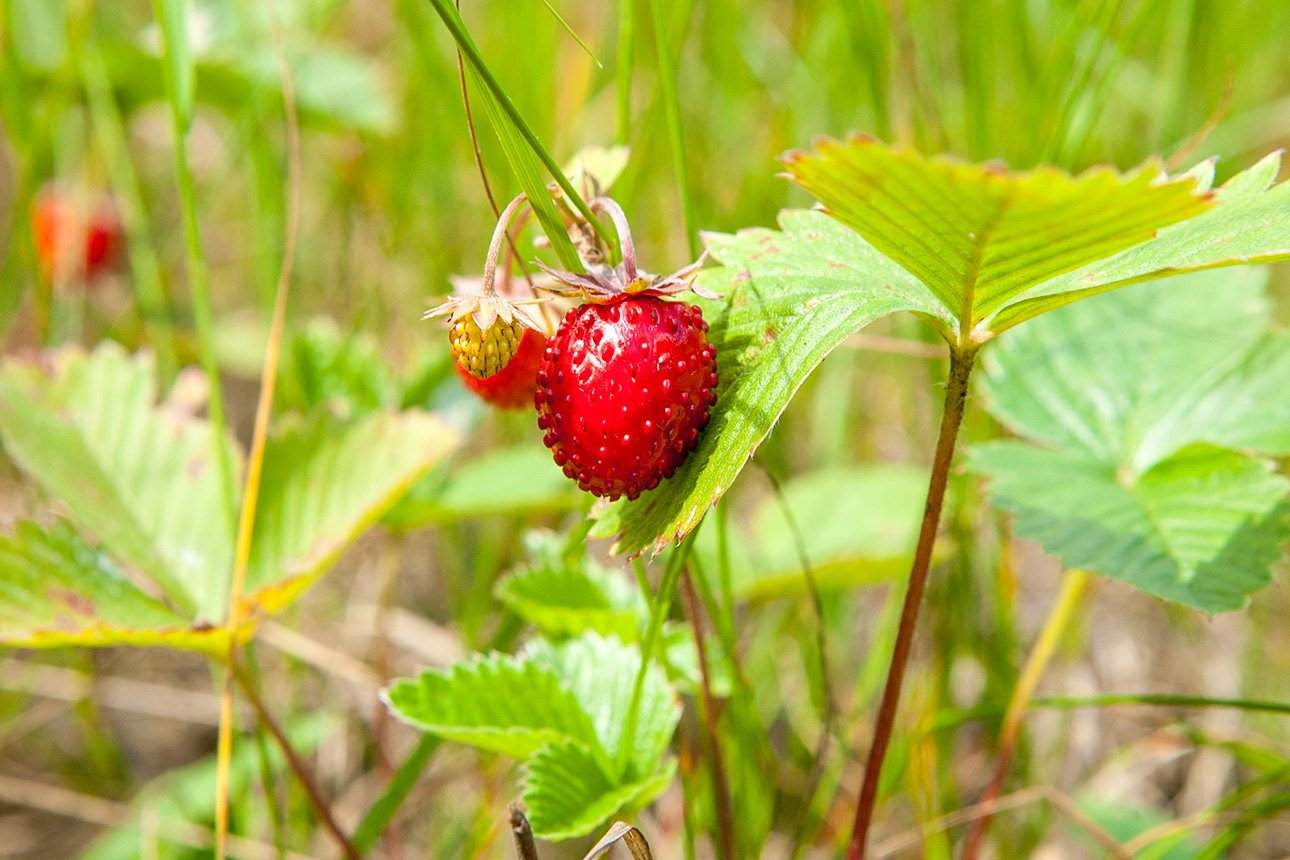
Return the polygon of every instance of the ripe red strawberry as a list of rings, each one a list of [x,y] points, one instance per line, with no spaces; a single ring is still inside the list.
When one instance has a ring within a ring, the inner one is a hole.
[[[546,349],[535,398],[540,428],[557,464],[585,490],[612,500],[625,495],[631,500],[672,475],[696,445],[717,395],[716,349],[706,340],[707,325],[699,307],[661,298],[686,290],[700,291],[689,283],[699,262],[663,279],[638,271],[630,229],[616,202],[603,197],[592,200],[590,207],[612,217],[623,252],[619,266],[589,265],[587,275],[546,270],[566,291],[580,294],[589,301],[569,311]]]
[[[707,325],[698,306],[663,300],[655,296],[622,294],[603,303],[582,305],[570,310],[545,352],[535,398],[539,427],[545,430],[544,443],[553,450],[555,462],[585,490],[614,500],[623,494],[632,499],[671,476],[695,446],[717,395],[716,350],[706,340]]]
[[[41,191],[33,202],[31,220],[38,261],[46,277],[64,276],[81,277],[91,281],[110,266],[114,260],[121,242],[121,223],[109,200],[104,199],[94,204],[89,211],[82,211],[72,196],[55,186],[51,186]]]

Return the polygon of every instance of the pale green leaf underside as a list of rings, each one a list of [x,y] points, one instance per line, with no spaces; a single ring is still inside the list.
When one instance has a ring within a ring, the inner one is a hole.
[[[1128,481],[1103,462],[1084,455],[1046,450],[1020,442],[997,442],[978,447],[970,455],[971,466],[991,479],[991,501],[1015,515],[1015,533],[1039,542],[1070,568],[1085,568],[1132,585],[1151,594],[1210,613],[1242,608],[1249,594],[1271,582],[1270,566],[1280,557],[1280,546],[1290,534],[1290,482],[1274,473],[1268,464],[1233,452],[1204,446],[1188,449],[1157,464],[1135,480]]]
[[[1241,607],[1249,593],[1267,584],[1280,544],[1290,536],[1286,515],[1290,482],[1250,454],[1290,451],[1290,408],[1284,399],[1284,381],[1290,371],[1290,337],[1267,334],[1268,306],[1263,294],[1263,271],[1211,271],[1138,287],[1062,309],[1010,335],[986,354],[985,394],[992,413],[1035,444],[1003,441],[974,449],[970,464],[990,478],[991,500],[1016,514],[1016,533],[1037,540],[1071,567],[1085,567],[1156,595],[1212,613]]]
[[[177,392],[158,406],[152,361],[146,354],[130,356],[118,345],[105,341],[92,355],[70,350],[54,353],[54,372],[49,376],[26,364],[8,361],[0,374],[0,433],[7,453],[53,497],[61,501],[76,524],[122,562],[138,568],[168,593],[172,600],[210,622],[220,621],[232,564],[233,511],[223,510],[219,468],[213,450],[214,439],[209,424],[191,413],[202,404],[183,401]]]
[[[791,523],[779,499],[770,494],[759,502],[748,529],[733,532],[727,544],[735,596],[745,600],[805,594],[805,580],[797,547],[799,536],[817,584],[824,589],[842,589],[889,580],[906,574],[929,477],[924,469],[888,463],[855,467],[822,469],[795,477],[784,484],[783,496],[792,517]],[[716,530],[704,530],[694,545],[707,570],[718,570],[719,548]]]
[[[950,319],[907,272],[868,246],[845,227],[821,213],[804,211],[781,212],[781,230],[749,229],[734,235],[706,235],[709,252],[723,267],[703,273],[704,285],[724,295],[724,300],[702,303],[711,340],[717,348],[720,386],[710,422],[697,447],[671,479],[632,502],[621,502],[603,511],[594,533],[599,536],[618,535],[617,552],[659,551],[689,531],[729,487],[812,370],[847,336],[882,316],[901,310],[918,312],[948,324]]]
[[[1052,167],[1012,174],[1000,168],[924,156],[910,150],[889,148],[869,138],[855,137],[845,142],[822,139],[812,153],[791,153],[785,160],[790,175],[822,202],[829,212],[919,279],[948,314],[970,330],[1029,289],[1045,281],[1148,240],[1160,228],[1196,216],[1207,207],[1206,197],[1196,194],[1192,177],[1167,182],[1158,166],[1149,164],[1123,177],[1108,169],[1095,169],[1074,178]]]
[[[7,362],[0,374],[0,434],[6,453],[63,507],[72,523],[116,563],[138,573],[146,588],[166,602],[186,626],[199,631],[224,622],[232,563],[233,511],[225,511],[210,422],[195,415],[204,405],[201,391],[188,376],[158,405],[151,360],[144,355],[130,356],[109,341],[88,355],[77,351],[56,352],[51,373],[20,362]],[[457,443],[458,434],[426,414],[377,413],[348,423],[320,415],[270,440],[252,547],[247,596],[253,611],[280,611],[309,584],[418,477]],[[95,637],[90,630],[78,642],[88,645],[118,643],[121,635]],[[156,633],[143,627],[132,635],[147,640]]]
[[[675,776],[675,760],[669,760],[660,772],[643,779],[620,785],[610,780],[600,768],[592,754],[575,744],[557,743],[544,748],[528,762],[523,798],[534,833],[539,838],[555,841],[585,836],[624,806],[643,807],[664,791]]]
[[[547,634],[571,637],[587,631],[616,635],[625,640],[636,639],[641,621],[648,617],[648,608],[638,588],[621,574],[600,567],[591,562],[569,563],[557,557],[545,559],[500,581],[495,589],[495,596],[509,609]]]
[[[458,665],[447,671],[430,670],[415,678],[397,680],[382,694],[393,713],[408,724],[446,739],[519,758],[528,758],[546,744],[556,741],[572,742],[600,752],[595,726],[573,693],[550,668],[529,660],[490,654]]]
[[[144,591],[124,574],[106,555],[87,545],[65,522],[46,528],[30,522],[17,524],[14,534],[0,536],[0,642],[10,646],[44,648],[72,645],[165,645],[215,653],[228,645],[223,628],[196,628],[190,621]]]
[[[626,723],[634,682],[640,667],[640,652],[636,645],[625,644],[616,638],[591,633],[555,646],[539,639],[526,652],[528,659],[538,665],[549,667],[564,683],[591,718],[602,749],[612,754],[618,750],[622,731]],[[625,779],[634,779],[651,774],[667,748],[681,712],[680,702],[672,691],[661,669],[655,664],[647,671],[637,722],[637,731]]]

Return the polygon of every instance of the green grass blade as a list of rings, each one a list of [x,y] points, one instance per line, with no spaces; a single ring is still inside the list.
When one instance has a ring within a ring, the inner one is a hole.
[[[680,193],[690,257],[697,257],[700,249],[693,196],[689,175],[684,142],[684,130],[677,88],[675,62],[668,34],[668,25],[661,0],[650,0],[650,4],[655,38],[659,84],[663,102],[676,175]]]

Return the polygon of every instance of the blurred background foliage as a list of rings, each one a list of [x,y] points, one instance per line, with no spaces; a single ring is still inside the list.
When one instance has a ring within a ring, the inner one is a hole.
[[[631,217],[647,268],[667,272],[688,261],[682,198],[689,195],[701,230],[772,224],[780,207],[810,205],[807,196],[776,176],[778,155],[819,135],[862,131],[924,150],[1024,167],[1050,162],[1075,171],[1104,162],[1127,168],[1155,155],[1179,169],[1216,154],[1220,180],[1290,140],[1290,4],[1273,0],[692,0],[658,3],[674,57],[688,184],[679,189],[647,0],[465,2],[462,13],[494,73],[558,161],[587,145],[628,144],[632,157],[614,192]],[[430,475],[387,517],[388,532],[365,543],[286,620],[267,632],[266,664],[282,712],[320,709],[347,717],[343,724],[300,722],[303,749],[321,745],[319,773],[352,821],[408,742],[373,711],[372,679],[518,641],[524,623],[494,600],[494,582],[523,559],[522,532],[586,508],[538,447],[531,415],[486,414],[454,383],[441,330],[418,319],[454,273],[478,273],[494,220],[472,159],[451,40],[425,0],[277,0],[303,119],[303,219],[278,407],[283,412],[425,406],[476,430],[459,463]],[[805,802],[826,843],[846,832],[849,807],[825,791],[805,800],[825,683],[816,670],[814,622],[798,576],[804,555],[820,577],[842,726],[857,727],[843,745],[862,745],[900,595],[884,586],[901,573],[933,436],[943,371],[916,342],[931,335],[904,317],[855,338],[815,374],[726,505],[739,575],[730,585],[750,695],[728,718],[741,830],[783,850]],[[154,12],[146,0],[1,0],[0,5],[0,331],[8,354],[108,338],[197,361]],[[0,657],[0,768],[119,802],[60,830],[61,818],[0,810],[16,856],[70,856],[104,825],[125,822],[154,838],[158,816],[209,823],[209,768],[194,764],[132,799],[148,781],[211,751],[203,666],[185,656],[55,653],[42,664]],[[971,707],[996,715],[1015,681],[1018,659],[1052,601],[1059,571],[1031,545],[1008,542],[1005,518],[985,511],[979,480],[958,475],[907,711],[915,725],[889,760],[888,788],[912,799],[896,824],[917,824],[972,801],[986,776],[994,725],[971,721]],[[196,113],[189,143],[231,417],[246,436],[285,232],[282,103],[266,4],[247,0],[192,0],[189,37],[196,64]],[[1283,718],[1183,719],[1168,711],[1113,721],[1110,713],[1042,713],[1016,767],[1018,782],[1067,780],[1099,797],[1134,796],[1135,803],[1089,801],[1084,810],[1123,840],[1170,818],[1223,804],[1233,767],[1275,786],[1290,764]],[[1157,689],[1290,698],[1285,589],[1262,591],[1248,614],[1211,623],[1112,585],[1103,588],[1053,675],[1062,690]],[[404,832],[432,856],[505,855],[498,798],[508,798],[506,763],[457,749],[441,756]],[[87,196],[110,191],[129,233],[127,258],[89,290],[43,277],[31,238],[32,201],[53,181]],[[276,761],[256,761],[254,741],[241,744],[235,828],[310,844],[307,807]],[[679,741],[689,805],[668,794],[657,812],[664,853],[712,825],[690,698]],[[1051,808],[1037,805],[996,828],[1012,856],[1078,856],[1089,844]],[[482,151],[499,202],[520,189],[479,107]],[[35,510],[38,504],[7,464],[0,473],[0,521]],[[1282,857],[1290,843],[1285,827],[1267,827],[1237,856]],[[154,684],[164,715],[139,715],[124,682]],[[999,436],[1000,427],[979,407],[968,414],[967,442]],[[858,782],[844,749],[830,757],[823,785]],[[91,856],[127,856],[139,837],[116,831]],[[712,569],[723,551],[713,529],[701,532],[696,558]],[[259,790],[285,796],[288,821],[267,820]],[[1286,319],[1284,266],[1272,274],[1277,316]],[[950,841],[933,832],[919,850],[948,858]],[[767,731],[781,757],[774,782],[766,780]],[[521,243],[526,256],[540,255],[530,229]],[[1182,842],[1168,857],[1206,856]]]

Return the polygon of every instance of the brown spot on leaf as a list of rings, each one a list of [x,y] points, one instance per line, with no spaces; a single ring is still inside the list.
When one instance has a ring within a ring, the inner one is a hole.
[[[762,338],[764,343],[768,344],[774,341],[778,335],[778,331],[772,326],[767,326],[763,333],[763,337]]]
[[[97,607],[91,600],[72,590],[61,586],[54,586],[49,591],[49,596],[55,601],[62,604],[78,614],[88,616],[94,616]]]

